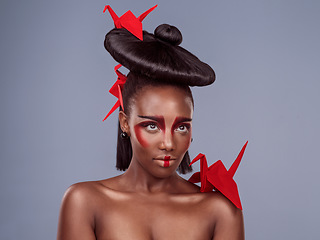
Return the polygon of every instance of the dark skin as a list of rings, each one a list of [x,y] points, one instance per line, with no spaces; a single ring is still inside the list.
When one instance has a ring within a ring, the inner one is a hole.
[[[58,230],[57,240],[110,240],[126,240],[130,239],[149,240],[163,239],[188,240],[208,239],[221,240],[244,240],[244,232],[242,211],[236,208],[231,202],[218,192],[200,193],[199,187],[187,181],[175,172],[191,142],[193,106],[190,97],[181,89],[170,86],[162,86],[160,87],[145,87],[134,100],[128,117],[124,112],[119,112],[119,119],[122,130],[128,133],[132,144],[133,156],[128,170],[122,175],[101,181],[77,183],[69,188],[66,192],[62,202]]]

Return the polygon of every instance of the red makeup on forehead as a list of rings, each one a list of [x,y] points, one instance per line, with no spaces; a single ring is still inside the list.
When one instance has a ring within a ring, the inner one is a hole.
[[[171,128],[171,133],[173,134],[174,131],[179,124],[183,122],[189,122],[193,119],[189,118],[183,117],[176,117],[174,122]]]

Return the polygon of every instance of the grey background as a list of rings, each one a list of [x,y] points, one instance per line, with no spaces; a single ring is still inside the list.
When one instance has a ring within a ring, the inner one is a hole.
[[[113,68],[116,63],[103,48],[104,34],[114,26],[109,14],[102,14],[103,6],[109,3],[119,16],[130,8],[137,16],[157,3],[159,7],[144,20],[144,29],[152,32],[160,23],[168,23],[179,27],[185,39],[181,45],[215,68],[217,75],[216,83],[209,87],[192,89],[196,101],[193,133],[194,141],[190,149],[191,158],[200,152],[205,153],[210,164],[221,158],[228,168],[246,141],[250,141],[236,177],[244,210],[246,239],[317,239],[319,235],[319,139],[319,110],[320,2],[308,0],[222,1],[215,0],[191,1],[133,1],[125,0],[95,1],[73,0],[61,1],[31,0],[27,1],[1,0],[0,7],[1,44],[0,85],[0,104],[1,108],[0,129],[1,142],[0,193],[0,239],[55,239],[60,202],[66,188],[76,182],[103,179],[120,173],[115,170],[116,114],[104,122],[102,120],[117,99],[107,93],[116,78]]]

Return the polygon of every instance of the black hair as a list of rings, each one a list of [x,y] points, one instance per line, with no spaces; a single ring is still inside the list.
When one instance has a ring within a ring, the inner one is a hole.
[[[127,115],[130,113],[132,101],[142,89],[148,86],[157,86],[168,85],[183,89],[193,102],[193,98],[189,86],[203,86],[211,84],[215,81],[215,74],[212,68],[207,64],[201,61],[194,55],[178,45],[182,42],[182,37],[181,33],[176,27],[165,24],[158,26],[153,35],[143,30],[143,41],[140,40],[124,28],[114,29],[107,33],[104,44],[106,49],[112,56],[115,60],[130,70],[127,80],[122,91],[124,110]],[[132,156],[132,149],[130,139],[123,139],[120,137],[121,131],[119,123],[118,130],[117,155],[117,162],[116,167],[120,170],[126,170],[129,166]],[[187,151],[177,171],[184,174],[193,170],[189,165],[190,159]]]

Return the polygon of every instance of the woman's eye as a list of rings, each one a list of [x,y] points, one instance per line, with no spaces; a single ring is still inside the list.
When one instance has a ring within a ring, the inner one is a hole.
[[[149,124],[146,126],[146,129],[149,131],[157,131],[158,129],[157,125],[155,124],[151,124],[153,123]]]
[[[179,125],[177,129],[176,127],[176,131],[183,133],[186,133],[188,131],[189,127],[185,125],[180,125],[180,127]]]

